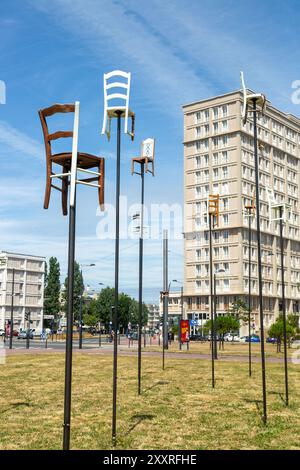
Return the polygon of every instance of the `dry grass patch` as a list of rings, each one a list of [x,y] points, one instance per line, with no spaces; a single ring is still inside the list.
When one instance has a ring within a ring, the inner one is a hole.
[[[247,375],[247,363],[229,362],[216,362],[216,388],[212,391],[210,362],[206,360],[166,358],[166,371],[161,371],[161,357],[143,357],[143,394],[139,397],[137,393],[137,358],[120,356],[118,375],[118,448],[131,449],[299,449],[300,415],[300,384],[299,367],[290,365],[291,406],[286,408],[281,398],[284,389],[282,364],[267,364],[268,404],[269,423],[265,428],[261,421],[261,411],[260,364],[253,364],[253,376],[250,380]],[[64,353],[50,353],[42,355],[9,356],[7,364],[0,368],[0,412],[2,425],[0,431],[0,449],[60,449],[62,444],[64,374]],[[111,449],[111,439],[112,358],[108,356],[76,353],[74,357],[73,378],[71,447],[75,449]]]

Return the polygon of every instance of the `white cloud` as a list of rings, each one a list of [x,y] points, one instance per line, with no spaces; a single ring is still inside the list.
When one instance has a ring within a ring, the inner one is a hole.
[[[42,146],[36,141],[17,129],[13,127],[8,123],[4,121],[0,121],[0,142],[15,151],[19,153],[35,157],[39,159],[44,159],[43,155],[44,151]]]

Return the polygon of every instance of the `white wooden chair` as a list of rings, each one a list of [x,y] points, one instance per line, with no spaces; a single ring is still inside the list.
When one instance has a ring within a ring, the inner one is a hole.
[[[241,70],[240,75],[240,76],[243,94],[243,99],[242,116],[243,124],[245,125],[247,121],[249,109],[249,102],[254,102],[261,107],[262,112],[264,112],[266,104],[266,99],[265,95],[259,93],[255,94],[254,93],[250,94],[248,93],[246,88],[245,85],[243,72]]]

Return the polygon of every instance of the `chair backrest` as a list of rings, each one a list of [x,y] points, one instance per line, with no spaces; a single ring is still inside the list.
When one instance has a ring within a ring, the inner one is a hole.
[[[142,158],[146,158],[150,160],[154,160],[155,144],[155,139],[151,138],[148,138],[143,141],[141,147],[142,147],[141,152],[141,156]]]
[[[104,106],[108,109],[110,108],[109,103],[110,100],[119,99],[124,101],[123,105],[120,105],[128,111],[129,103],[130,85],[131,77],[131,73],[124,72],[119,70],[115,70],[104,75]],[[125,90],[125,93],[116,92],[115,94],[114,89],[118,89],[121,88]],[[118,77],[126,78],[125,82],[118,81]],[[116,78],[116,81],[108,83],[111,78]]]
[[[53,133],[49,133],[48,125],[47,122],[47,118],[55,114],[60,113],[68,113],[75,112],[75,104],[55,104],[47,108],[42,109],[39,111],[39,115],[43,131],[46,153],[47,158],[51,156],[51,142],[60,138],[66,138],[73,137],[73,131],[58,131]]]

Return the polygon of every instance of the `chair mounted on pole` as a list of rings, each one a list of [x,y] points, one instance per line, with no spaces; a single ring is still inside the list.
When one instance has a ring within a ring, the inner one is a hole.
[[[118,117],[121,111],[121,117],[125,118],[124,129],[124,133],[129,135],[132,141],[134,140],[135,126],[135,113],[129,109],[129,101],[131,77],[131,73],[124,72],[119,70],[115,70],[104,75],[104,79],[103,83],[104,87],[104,109],[103,122],[101,134],[106,134],[108,141],[110,140],[111,128],[111,120]],[[131,131],[128,131],[128,117],[131,117]],[[108,106],[111,99],[116,105]],[[118,81],[108,82],[111,78],[115,79]],[[120,88],[123,92],[119,92]],[[111,91],[117,91],[112,93]]]
[[[142,141],[141,148],[141,155],[138,157],[133,157],[132,159],[131,170],[131,174],[137,174],[141,175],[141,173],[135,171],[135,163],[140,164],[144,164],[145,166],[145,172],[147,173],[151,173],[153,177],[154,175],[154,166],[155,144],[155,139],[151,138],[147,138],[146,140]],[[151,167],[149,170],[149,165],[151,165]]]
[[[260,93],[248,93],[248,91],[245,86],[244,77],[243,73],[241,70],[240,75],[240,76],[243,94],[242,120],[244,125],[246,124],[248,116],[248,113],[252,111],[249,110],[249,102],[254,102],[261,107],[261,112],[264,113],[266,105],[266,96]]]
[[[68,187],[71,187],[70,205],[74,205],[75,184],[81,184],[98,188],[98,199],[101,210],[104,210],[104,190],[105,162],[104,158],[77,151],[78,143],[79,105],[79,101],[71,104],[55,104],[47,108],[41,109],[39,112],[43,133],[46,153],[46,184],[44,204],[44,209],[48,209],[49,205],[52,188],[61,192],[62,196],[62,209],[63,215],[67,215],[68,197]],[[47,118],[59,113],[74,113],[74,126],[73,131],[58,131],[53,133],[49,133]],[[73,147],[71,151],[61,153],[53,154],[51,145],[52,141],[57,140],[62,138],[72,138],[73,142]],[[92,176],[82,179],[77,179],[77,171]],[[63,168],[61,173],[54,173],[53,165],[58,165]],[[61,188],[53,183],[54,178],[61,181]]]

